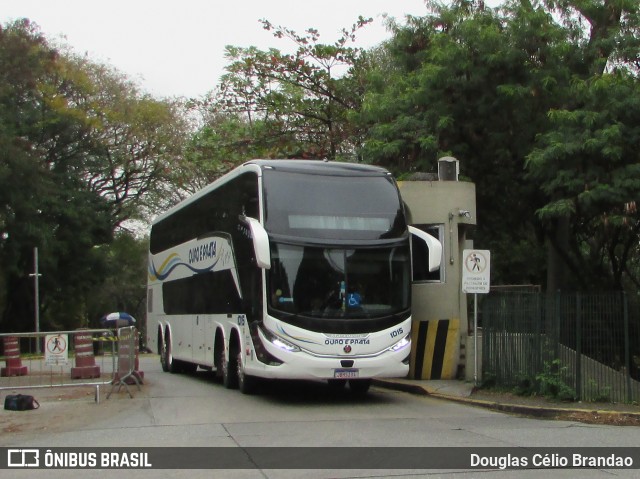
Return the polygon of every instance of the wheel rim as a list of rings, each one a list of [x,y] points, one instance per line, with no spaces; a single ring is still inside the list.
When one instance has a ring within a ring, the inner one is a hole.
[[[159,348],[158,352],[160,356],[160,361],[163,371],[167,371],[166,356],[166,345],[165,340],[161,332],[162,331],[158,331],[158,337],[157,335]]]
[[[216,348],[217,352],[216,370],[216,374],[215,372],[217,378],[222,378],[224,373],[224,369],[223,371],[225,359],[224,358],[224,352],[223,348],[219,347]]]
[[[227,381],[229,377],[229,363],[226,358],[226,357],[223,351],[221,354],[221,361],[222,377],[223,377],[225,381]]]
[[[163,368],[166,367],[166,347],[164,342],[163,340],[160,344],[160,361]]]
[[[167,369],[171,369],[173,361],[172,359],[171,350],[171,343],[170,336],[166,336],[168,337],[164,343],[164,350],[165,362]]]
[[[243,386],[245,381],[245,377],[244,370],[242,364],[242,357],[241,352],[238,352],[237,357],[237,368],[236,366],[239,387]]]

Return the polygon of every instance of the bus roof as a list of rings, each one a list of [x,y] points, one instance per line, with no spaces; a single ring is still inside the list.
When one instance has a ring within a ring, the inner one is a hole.
[[[387,170],[381,167],[371,165],[363,164],[339,162],[324,160],[304,160],[276,159],[270,160],[260,159],[246,162],[241,166],[250,165],[256,165],[263,169],[273,169],[282,171],[315,174],[349,176],[386,176],[391,174]]]
[[[264,168],[278,171],[335,176],[388,176],[392,175],[384,168],[372,165],[339,162],[324,160],[278,159],[256,159],[245,162],[206,186],[197,192],[181,201],[156,217],[152,222],[152,225],[168,217],[174,212],[191,203],[234,178],[248,171],[255,171],[260,177]]]

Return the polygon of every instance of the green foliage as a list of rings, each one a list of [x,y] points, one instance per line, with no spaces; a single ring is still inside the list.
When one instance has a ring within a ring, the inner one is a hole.
[[[488,389],[492,388],[496,386],[496,375],[490,372],[483,372],[482,383],[481,381],[480,388],[483,389]]]
[[[598,383],[593,380],[588,380],[588,389],[590,389],[590,393],[588,393],[590,397],[592,402],[611,402],[611,386],[600,387]]]
[[[527,375],[520,375],[517,379],[517,384],[512,391],[517,395],[522,396],[532,396],[537,394],[536,381]]]
[[[136,280],[144,246],[129,236],[114,235],[130,219],[147,219],[246,160],[257,157],[324,158],[382,164],[400,176],[416,171],[434,172],[439,156],[450,155],[460,158],[462,174],[476,183],[479,222],[474,241],[493,252],[493,283],[543,283],[546,273],[545,256],[564,264],[574,279],[559,286],[592,289],[640,287],[640,219],[636,208],[640,190],[640,86],[640,8],[636,0],[511,0],[495,10],[467,0],[456,0],[447,5],[428,1],[428,15],[408,18],[405,25],[389,21],[392,39],[368,52],[351,46],[356,34],[371,21],[361,17],[333,43],[321,43],[319,32],[312,27],[302,34],[263,20],[262,27],[292,45],[292,50],[227,47],[228,71],[211,96],[190,103],[205,114],[194,133],[182,100],[158,100],[140,93],[134,83],[113,68],[50,46],[36,26],[24,20],[0,27],[0,325],[3,330],[27,329],[33,316],[32,247],[39,247],[43,322],[53,327],[83,324],[112,309],[141,309],[145,289]],[[564,393],[551,366],[538,380],[546,389]],[[127,270],[114,280],[118,263]]]
[[[567,367],[562,365],[559,359],[548,361],[544,361],[543,368],[540,372],[534,375],[526,374],[522,374],[518,375],[516,384],[511,391],[515,394],[521,396],[540,396],[563,401],[575,401],[577,397],[575,390],[566,383],[567,371]],[[495,385],[491,385],[488,387],[495,387]]]
[[[22,330],[27,322],[31,326],[33,294],[30,290],[28,272],[33,270],[33,248],[38,245],[41,255],[43,323],[48,321],[47,312],[54,302],[71,298],[89,284],[82,275],[70,275],[70,267],[81,273],[94,266],[90,255],[93,245],[109,240],[111,228],[106,202],[90,190],[76,174],[82,163],[82,148],[86,147],[87,125],[65,98],[69,86],[64,80],[64,70],[56,51],[50,48],[34,26],[26,21],[20,21],[0,29],[0,71],[5,73],[0,82],[0,167],[0,226],[2,233],[0,245],[0,267],[6,292],[4,299],[2,321],[6,330]],[[62,322],[74,316],[74,308],[70,307]]]
[[[175,105],[140,95],[128,80],[113,70],[51,47],[36,26],[24,20],[0,27],[0,287],[0,328],[4,331],[20,331],[32,329],[34,313],[34,284],[29,275],[33,270],[33,248],[39,250],[41,329],[72,328],[87,322],[87,299],[103,280],[108,268],[108,258],[100,253],[100,247],[110,243],[114,231],[127,219],[141,216],[141,209],[151,204],[151,193],[166,190],[167,168],[181,152],[181,126]]]
[[[548,127],[547,109],[562,98],[569,76],[564,65],[569,55],[563,42],[563,31],[543,9],[528,10],[516,5],[505,11],[473,8],[462,1],[449,6],[431,4],[432,12],[423,18],[410,18],[405,26],[394,25],[394,37],[386,47],[389,53],[388,62],[378,70],[364,99],[359,119],[370,132],[361,154],[366,161],[383,164],[399,175],[407,171],[435,171],[438,156],[453,155],[461,161],[461,171],[476,183],[478,210],[483,212],[474,240],[495,252],[496,264],[494,280],[498,283],[539,282],[545,267],[537,260],[544,257],[540,231],[533,215],[541,201],[541,191],[526,181],[524,173],[525,158],[537,134]],[[522,245],[519,256],[513,254],[514,239]]]
[[[286,133],[276,134],[268,123],[263,121],[256,121],[250,122],[235,114],[216,114],[210,116],[206,124],[194,133],[184,150],[184,160],[177,168],[171,169],[174,179],[173,183],[179,187],[180,191],[192,194],[242,163],[255,158],[267,158],[272,156],[277,152],[286,151],[292,144],[289,137]]]
[[[266,20],[262,20],[263,29],[273,33],[274,37],[288,40],[295,46],[292,54],[273,48],[266,51],[254,47],[244,48],[228,46],[226,52],[229,62],[217,93],[210,103],[213,112],[246,123],[250,134],[247,138],[255,149],[263,152],[265,157],[355,159],[355,148],[361,135],[349,118],[349,112],[358,108],[363,91],[360,79],[359,61],[362,50],[348,46],[355,38],[356,32],[372,20],[361,18],[349,29],[344,29],[340,38],[333,44],[320,44],[320,33],[311,27],[302,36],[288,28],[274,26]]]
[[[637,143],[639,20],[637,2],[561,1],[508,2],[497,10],[461,0],[447,5],[428,1],[430,12],[424,17],[410,18],[405,25],[392,24],[394,36],[385,46],[384,62],[369,74],[370,82],[357,120],[369,131],[361,153],[365,161],[383,164],[399,175],[409,171],[435,171],[437,157],[451,155],[460,159],[462,173],[476,183],[478,210],[483,213],[473,240],[496,253],[495,283],[545,282],[544,243],[550,244],[550,262],[564,264],[576,276],[573,284],[553,282],[556,287],[620,289],[625,279],[640,285],[628,272],[634,244],[638,243],[635,213],[638,156],[631,146]],[[577,239],[572,245],[563,245],[562,235]],[[560,225],[560,218],[571,218],[570,229]],[[586,262],[593,267],[586,271],[578,267]],[[514,240],[520,245],[514,255]]]
[[[541,395],[565,401],[575,401],[577,396],[575,390],[565,383],[565,379],[567,372],[567,367],[562,365],[560,359],[555,359],[551,361],[545,361],[543,367],[543,371],[535,376],[537,384],[537,390]]]
[[[100,327],[99,320],[102,316],[111,312],[122,311],[130,313],[139,321],[141,327],[146,314],[146,284],[147,270],[148,238],[137,238],[130,234],[123,232],[119,232],[112,243],[98,248],[97,254],[103,259],[104,266],[99,283],[89,294],[86,298],[87,311],[86,318],[89,327]]]
[[[181,111],[182,106],[176,100],[157,100],[147,95],[140,94],[134,84],[123,75],[112,68],[69,54],[64,59],[66,72],[76,87],[70,94],[75,106],[74,112],[87,124],[89,141],[82,166],[86,173],[84,178],[88,187],[110,204],[113,226],[117,227],[126,220],[143,218],[143,211],[167,207],[163,199],[168,185],[172,180],[171,167],[181,164],[183,148],[188,127]]]
[[[567,218],[573,233],[569,244],[557,246],[563,247],[566,260],[575,271],[581,270],[583,275],[581,282],[583,287],[601,287],[608,282],[614,289],[623,289],[624,275],[637,284],[640,277],[628,268],[630,256],[635,253],[640,225],[635,202],[640,196],[640,158],[637,146],[640,136],[640,84],[636,77],[625,71],[621,70],[574,82],[571,92],[576,108],[552,111],[550,118],[554,128],[539,137],[537,146],[528,157],[529,177],[538,183],[551,200],[536,212],[548,229],[553,230],[556,219]]]

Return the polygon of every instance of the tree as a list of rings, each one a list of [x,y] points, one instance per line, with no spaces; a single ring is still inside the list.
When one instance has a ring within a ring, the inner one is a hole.
[[[175,180],[173,184],[177,186],[182,198],[188,194],[192,194],[234,168],[251,159],[270,157],[275,154],[273,143],[267,133],[270,129],[269,125],[260,119],[250,122],[240,115],[228,113],[216,113],[209,116],[206,124],[193,134],[184,151],[184,160],[179,167],[173,170]]]
[[[606,74],[614,69],[620,68],[638,72],[639,32],[640,23],[636,1],[568,1],[545,1],[546,6],[553,10],[567,28],[569,37],[580,53],[570,67],[575,79],[580,82]],[[608,284],[617,289],[621,288],[617,273],[602,275],[602,268],[594,278],[579,278],[570,273],[575,270],[576,258],[570,259],[571,237],[584,236],[581,225],[577,227],[569,215],[561,214],[551,217],[548,208],[541,213],[549,246],[548,265],[548,288],[552,290],[573,288],[579,286]],[[567,101],[556,108],[560,111],[569,111],[581,108],[580,99],[574,101],[570,93]],[[547,168],[556,169],[557,165],[547,164]],[[531,162],[534,169],[540,160]],[[550,200],[556,202],[558,192]],[[552,115],[557,119],[558,115]]]
[[[634,207],[624,205],[635,200],[635,192],[637,154],[627,142],[636,136],[633,113],[624,110],[637,108],[637,78],[640,47],[640,11],[637,2],[623,0],[581,1],[546,1],[562,19],[574,44],[582,54],[571,64],[573,83],[566,100],[550,112],[550,130],[541,135],[537,147],[529,157],[530,176],[540,183],[549,196],[549,203],[538,212],[549,242],[549,287],[553,289],[582,288],[623,289],[623,273],[628,273],[638,238],[633,218]],[[637,276],[631,273],[628,278],[637,283]],[[620,183],[618,176],[623,175],[626,179]]]
[[[179,103],[171,101],[160,101],[139,93],[134,84],[115,70],[50,46],[37,27],[25,19],[0,28],[0,145],[4,147],[0,153],[0,264],[2,268],[2,324],[8,330],[30,329],[33,312],[33,284],[28,275],[33,269],[33,248],[38,246],[40,253],[42,323],[53,328],[87,323],[87,296],[93,286],[103,281],[108,261],[98,247],[111,243],[113,233],[127,220],[143,216],[146,212],[163,204],[171,175],[171,165],[180,162],[187,126]]]
[[[142,328],[144,323],[140,320],[144,319],[146,312],[146,281],[147,273],[148,237],[137,238],[130,234],[121,231],[115,234],[113,243],[99,247],[99,253],[104,259],[104,273],[99,283],[87,295],[85,299],[87,307],[86,326],[97,328],[101,327],[99,320],[102,316],[111,312],[122,311],[130,313],[139,321],[138,328]]]
[[[583,78],[601,74],[609,67],[616,65],[631,69],[638,74],[640,45],[640,11],[637,1],[633,0],[543,0],[542,4],[557,15],[568,30],[571,41],[580,46],[582,54],[580,61],[573,65],[573,69]]]
[[[462,173],[477,183],[479,221],[476,242],[494,251],[496,282],[546,282],[550,289],[621,287],[621,275],[635,251],[634,227],[624,226],[626,233],[609,231],[606,239],[595,239],[594,219],[605,211],[609,230],[617,221],[631,225],[634,196],[631,165],[638,160],[625,141],[635,137],[631,112],[635,107],[635,85],[638,63],[639,29],[637,2],[622,0],[551,0],[544,2],[522,0],[510,2],[500,9],[489,9],[474,2],[456,1],[450,7],[430,2],[431,14],[423,18],[411,18],[405,26],[392,25],[395,37],[385,46],[390,61],[371,76],[371,88],[364,99],[361,118],[371,129],[362,155],[369,161],[385,164],[397,172],[434,170],[437,157],[450,154],[460,159]],[[581,196],[580,214],[576,214],[578,201],[577,184],[594,184],[593,177],[607,186],[608,200],[601,189]],[[620,95],[605,100],[603,85],[608,85]],[[567,266],[573,270],[574,282],[562,272]],[[576,269],[589,258],[593,267]],[[616,177],[628,175],[624,186]],[[545,239],[548,246],[546,257],[542,246]]]
[[[335,159],[346,158],[355,159],[355,147],[353,140],[359,136],[347,116],[348,112],[357,108],[364,88],[352,74],[363,50],[348,46],[355,38],[356,32],[371,21],[360,17],[350,30],[344,29],[340,38],[332,45],[319,43],[320,33],[311,27],[302,36],[290,29],[274,26],[266,20],[262,20],[263,28],[274,33],[275,38],[288,38],[297,47],[291,54],[275,49],[264,51],[255,47],[243,48],[229,46],[226,51],[230,64],[226,69],[228,73],[223,77],[215,104],[216,111],[237,114],[251,127],[260,126],[254,132],[253,141],[257,141],[269,156],[325,158]]]
[[[633,256],[638,255],[637,246],[640,240],[640,221],[635,203],[640,196],[640,154],[637,146],[640,139],[640,83],[636,77],[625,71],[619,70],[612,73],[596,75],[586,80],[574,81],[573,97],[580,108],[551,111],[553,129],[541,136],[537,147],[529,156],[528,168],[532,179],[539,183],[551,201],[537,211],[538,216],[550,231],[549,239],[572,274],[573,286],[585,289],[624,289],[624,276],[639,288],[640,276],[630,266]],[[558,220],[565,220],[571,234],[564,238],[552,233],[558,230]]]
[[[83,178],[90,189],[110,203],[113,228],[132,218],[140,218],[142,211],[152,211],[166,207],[163,194],[173,178],[171,171],[172,167],[181,163],[184,144],[188,136],[189,126],[184,114],[184,106],[177,100],[156,100],[149,95],[140,93],[135,85],[125,76],[112,68],[69,53],[65,58],[67,70],[78,87],[69,100],[83,117],[89,129],[88,134],[89,147],[84,153]]]
[[[1,322],[6,330],[30,329],[33,312],[33,294],[28,273],[33,270],[33,248],[37,246],[41,251],[42,293],[43,323],[66,323],[75,316],[77,307],[73,302],[76,293],[90,286],[90,271],[99,272],[93,253],[93,245],[109,241],[111,233],[108,207],[103,198],[91,191],[76,173],[82,166],[83,153],[87,147],[88,127],[66,98],[73,86],[67,80],[57,51],[50,47],[34,25],[23,19],[0,29],[0,170],[0,225],[2,229],[0,248],[0,262],[5,292]],[[65,314],[53,320],[46,312],[56,302],[66,302]]]
[[[432,13],[426,17],[408,18],[406,25],[392,25],[394,36],[385,46],[389,61],[370,76],[370,87],[363,102],[361,120],[370,128],[363,152],[364,160],[385,165],[400,176],[413,171],[434,171],[439,157],[449,155],[457,157],[461,163],[461,172],[476,183],[479,216],[475,243],[494,251],[495,281],[509,283],[538,282],[544,269],[544,250],[534,212],[543,202],[539,190],[524,177],[524,163],[537,134],[549,128],[546,111],[562,99],[570,80],[570,74],[565,66],[573,51],[566,48],[564,32],[543,9],[531,9],[516,3],[503,11],[474,6],[468,2],[454,2],[450,7],[431,3]]]

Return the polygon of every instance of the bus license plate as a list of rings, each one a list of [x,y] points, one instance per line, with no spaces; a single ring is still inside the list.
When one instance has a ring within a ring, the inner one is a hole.
[[[334,378],[337,379],[349,379],[358,378],[359,376],[359,370],[357,369],[336,369],[334,372]]]

